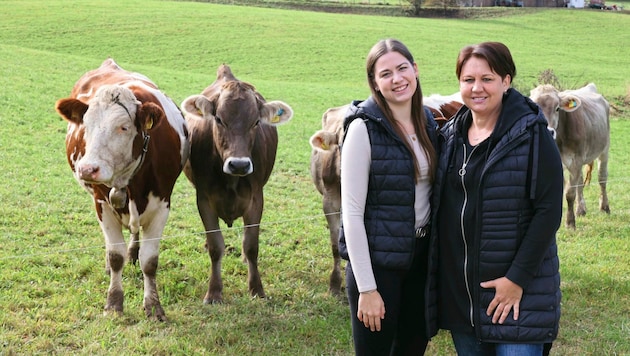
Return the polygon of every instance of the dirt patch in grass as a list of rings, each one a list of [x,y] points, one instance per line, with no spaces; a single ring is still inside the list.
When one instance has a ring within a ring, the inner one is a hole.
[[[413,17],[411,7],[405,4],[401,5],[354,3],[319,1],[261,0],[257,1],[237,0],[197,0],[195,1],[218,4],[225,4],[241,6],[249,6],[298,10],[334,13],[371,15],[386,16],[396,16]],[[521,14],[539,11],[535,8],[481,7],[450,7],[446,8],[440,7],[428,7],[420,9],[415,17],[428,18],[450,18],[454,19],[498,17],[512,15],[516,13]]]

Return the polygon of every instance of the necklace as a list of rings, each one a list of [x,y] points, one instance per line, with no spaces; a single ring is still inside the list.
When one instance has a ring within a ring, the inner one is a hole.
[[[491,132],[490,133],[486,132],[484,132],[479,135],[469,137],[470,142],[474,144],[476,144],[486,139],[490,136]],[[470,131],[469,132],[470,134]]]
[[[466,174],[466,167],[472,156],[474,152],[479,146],[474,146],[469,155],[467,157],[467,148],[465,142],[463,145],[463,159],[462,166],[459,170],[458,172],[461,178]]]

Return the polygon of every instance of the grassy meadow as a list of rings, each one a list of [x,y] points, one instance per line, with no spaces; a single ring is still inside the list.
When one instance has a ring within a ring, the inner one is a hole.
[[[612,141],[609,178],[610,216],[597,211],[598,185],[586,186],[588,215],[578,218],[575,232],[561,228],[558,234],[564,299],[560,334],[552,353],[558,355],[630,355],[630,167],[630,108],[622,103],[630,92],[630,15],[610,12],[548,8],[534,13],[470,20],[428,19],[334,14],[199,3],[139,0],[4,0],[0,14],[0,252],[0,355],[70,354],[103,355],[352,355],[349,313],[345,300],[326,293],[332,260],[320,197],[309,179],[309,138],[319,127],[324,109],[368,96],[365,80],[364,57],[378,38],[395,37],[406,43],[417,57],[424,94],[450,94],[459,90],[454,71],[456,55],[463,45],[489,40],[503,41],[511,48],[518,70],[515,86],[524,91],[532,89],[540,72],[551,68],[566,87],[576,87],[592,81],[616,108],[611,119]],[[199,93],[215,79],[217,66],[227,62],[237,77],[254,84],[267,100],[282,100],[294,107],[294,120],[279,128],[280,144],[274,172],[266,188],[266,201],[261,230],[260,269],[268,299],[250,299],[246,289],[247,270],[240,253],[241,223],[224,230],[227,252],[223,262],[224,304],[201,305],[208,281],[210,262],[204,247],[204,235],[191,184],[181,175],[172,197],[172,210],[161,244],[158,286],[168,321],[160,324],[146,320],[142,308],[142,275],[138,266],[127,266],[124,273],[125,309],[123,316],[102,315],[109,278],[105,273],[104,244],[89,195],[78,186],[66,161],[64,143],[66,124],[54,111],[55,100],[68,96],[74,83],[84,72],[96,68],[106,57],[112,57],[125,69],[141,72],[156,82],[177,104],[190,95]],[[451,355],[455,353],[445,332],[432,341],[428,355]]]

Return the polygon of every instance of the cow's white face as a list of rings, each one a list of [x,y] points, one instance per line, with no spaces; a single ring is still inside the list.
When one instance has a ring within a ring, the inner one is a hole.
[[[128,88],[117,86],[104,86],[98,90],[94,98],[90,101],[89,106],[83,117],[85,149],[85,154],[74,163],[76,178],[89,183],[104,184],[110,187],[121,188],[125,187],[139,163],[138,155],[133,159],[134,143],[139,133],[139,129],[136,125],[135,118],[139,102]]]

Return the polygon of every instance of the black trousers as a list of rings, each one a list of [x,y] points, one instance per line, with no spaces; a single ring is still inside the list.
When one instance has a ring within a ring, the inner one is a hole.
[[[426,335],[425,300],[424,294],[427,274],[428,248],[428,236],[417,241],[414,258],[411,268],[407,271],[386,269],[373,266],[378,291],[383,299],[385,306],[385,318],[381,322],[381,331],[370,331],[357,317],[359,294],[351,264],[346,265],[346,287],[350,309],[350,314],[355,353],[358,356],[423,355],[428,342]]]

